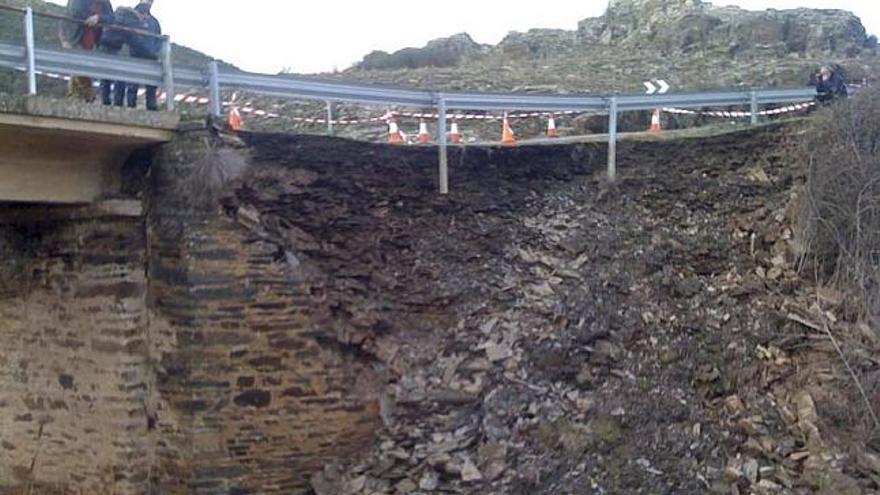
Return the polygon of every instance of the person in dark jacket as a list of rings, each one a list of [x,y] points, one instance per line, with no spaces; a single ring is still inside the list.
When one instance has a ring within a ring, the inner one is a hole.
[[[844,78],[840,73],[829,66],[823,66],[817,76],[816,86],[818,94],[817,100],[821,103],[827,103],[837,99],[844,99],[848,97],[848,92],[846,82]]]
[[[129,30],[141,28],[141,16],[131,7],[119,7],[115,12],[113,25],[108,26],[104,29],[100,45],[101,51],[109,55],[119,55],[126,44],[130,44],[130,40],[133,33]],[[107,106],[112,105],[121,107],[125,104],[127,84],[123,81],[102,80],[100,86],[102,103]]]
[[[67,14],[72,20],[61,21],[59,27],[59,36],[62,46],[67,49],[75,48],[89,50],[94,50],[100,42],[102,34],[102,26],[113,23],[114,13],[113,8],[109,0],[68,0]],[[79,98],[89,102],[94,101],[95,97],[93,82],[90,78],[71,76],[71,80],[68,90],[68,96]]]
[[[132,57],[141,59],[158,60],[161,51],[165,41],[161,37],[162,31],[160,23],[151,13],[151,8],[154,0],[141,0],[134,10],[138,14],[140,23],[138,29],[153,35],[132,33],[129,39],[129,48]],[[157,100],[158,87],[154,86],[146,86],[146,109],[154,111],[158,109]],[[139,85],[129,83],[127,87],[127,102],[129,107],[137,108]]]

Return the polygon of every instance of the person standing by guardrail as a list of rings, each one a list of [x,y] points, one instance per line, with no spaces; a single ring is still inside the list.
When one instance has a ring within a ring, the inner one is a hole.
[[[59,23],[59,36],[62,46],[67,49],[76,48],[88,50],[94,50],[100,42],[102,34],[102,25],[112,24],[114,17],[113,8],[109,0],[68,0],[67,11],[68,16],[74,20],[64,20]],[[78,98],[88,102],[95,101],[95,93],[92,78],[72,76],[68,89],[68,96]]]
[[[163,45],[166,41],[161,36],[162,32],[161,25],[151,12],[153,0],[141,0],[134,10],[138,16],[140,22],[138,29],[146,33],[130,33],[129,40],[129,48],[132,57],[141,59],[158,60]],[[154,86],[146,86],[146,109],[153,111],[158,110],[157,97],[158,88]],[[139,85],[135,83],[128,83],[127,88],[127,102],[129,107],[137,108]]]
[[[114,15],[114,24],[105,27],[100,43],[100,50],[109,55],[119,55],[129,40],[129,32],[125,29],[137,29],[140,25],[138,14],[131,7],[118,7]],[[100,89],[102,103],[106,106],[113,105],[121,108],[125,103],[127,84],[123,81],[101,80]]]

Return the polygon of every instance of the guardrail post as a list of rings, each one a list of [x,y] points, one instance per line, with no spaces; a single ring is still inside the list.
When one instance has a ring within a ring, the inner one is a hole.
[[[616,154],[618,119],[618,104],[617,97],[611,97],[609,108],[609,131],[608,154],[608,180],[612,182],[616,181],[617,170],[616,163]]]
[[[28,83],[28,95],[37,95],[36,78],[35,49],[34,18],[32,7],[28,6],[25,11],[24,24],[26,47],[26,64]]]
[[[333,122],[334,114],[333,109],[334,111],[333,102],[328,100],[326,103],[326,108],[327,134],[331,136],[334,134],[334,126]]]
[[[163,78],[166,97],[166,107],[167,111],[171,112],[175,110],[175,101],[176,91],[174,83],[174,79],[173,62],[172,58],[173,54],[173,48],[170,36],[165,36],[164,41],[162,54],[163,58]]]
[[[751,124],[756,126],[759,122],[759,115],[758,94],[756,90],[752,90],[750,94],[751,110]]]
[[[438,134],[439,152],[439,193],[442,195],[448,195],[449,191],[448,166],[447,131],[447,109],[445,99],[441,96],[438,100],[437,106],[439,115],[438,118],[438,124],[439,130]]]
[[[209,64],[209,87],[210,109],[211,115],[218,118],[221,117],[221,109],[219,77],[219,65],[216,60],[212,60]]]

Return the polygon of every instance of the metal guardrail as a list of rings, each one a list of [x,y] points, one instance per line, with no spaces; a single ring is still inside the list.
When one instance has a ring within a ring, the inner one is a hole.
[[[332,111],[332,102],[341,101],[371,104],[410,106],[436,109],[438,116],[440,165],[438,182],[441,194],[448,194],[447,133],[447,108],[459,111],[528,111],[535,112],[578,111],[592,111],[607,112],[609,116],[608,178],[613,182],[616,178],[616,151],[618,120],[621,112],[647,110],[672,106],[683,108],[746,106],[751,108],[752,124],[758,124],[760,106],[766,104],[812,101],[817,95],[815,88],[771,89],[710,93],[620,96],[582,96],[470,93],[417,90],[382,86],[317,80],[287,76],[271,76],[242,73],[223,73],[214,62],[208,70],[208,84],[211,89],[212,113],[219,116],[220,112],[219,96],[221,88],[234,89],[273,96],[322,100],[328,102],[328,113]]]
[[[221,90],[239,90],[267,96],[320,100],[328,103],[328,114],[332,113],[332,102],[350,102],[366,104],[430,108],[438,111],[440,161],[439,182],[441,194],[448,194],[447,139],[447,108],[459,111],[528,111],[532,112],[593,111],[607,112],[609,116],[608,178],[613,181],[616,177],[616,150],[618,119],[621,112],[650,110],[665,107],[691,108],[733,106],[750,106],[753,124],[758,123],[758,109],[762,104],[805,102],[816,98],[816,88],[768,89],[706,93],[651,95],[616,95],[610,96],[576,95],[501,94],[435,91],[324,80],[282,75],[261,75],[221,69],[215,60],[204,69],[174,67],[171,60],[171,41],[167,36],[160,62],[109,56],[92,52],[34,47],[33,10],[27,7],[24,11],[24,27],[26,42],[24,47],[0,43],[0,66],[28,72],[30,94],[36,94],[36,76],[37,72],[81,75],[101,79],[120,80],[165,87],[168,111],[174,110],[175,87],[207,89],[210,95],[211,114],[221,115]]]

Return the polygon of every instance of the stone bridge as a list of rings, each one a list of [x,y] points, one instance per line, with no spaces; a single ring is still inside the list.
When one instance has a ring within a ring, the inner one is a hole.
[[[411,364],[477,349],[477,341],[445,351],[445,340],[458,346],[463,327],[479,332],[488,297],[519,307],[520,296],[510,297],[507,273],[533,274],[527,259],[511,263],[510,247],[539,235],[528,223],[536,197],[561,198],[571,190],[604,196],[591,182],[605,173],[605,143],[567,142],[552,146],[452,148],[451,197],[436,196],[435,147],[397,147],[319,136],[247,133],[231,136],[202,122],[178,122],[177,116],[29,98],[3,100],[0,118],[0,391],[0,495],[154,495],[286,495],[310,493],[310,476],[333,464],[370,451],[382,426],[398,427],[428,411],[443,415],[442,427],[460,429],[459,419],[482,407],[479,395],[451,384],[452,378],[427,383]],[[683,142],[629,141],[621,144],[622,165],[631,166],[634,157],[656,157],[630,176],[640,192],[643,173],[656,173],[669,156],[680,156]],[[753,135],[711,138],[715,150],[768,150],[764,142],[748,143],[757,132],[771,140],[774,134],[752,129]],[[566,244],[549,242],[554,252],[582,253],[589,232]],[[567,200],[550,199],[549,204],[569,211]],[[699,137],[686,156],[694,156],[704,139]],[[580,318],[582,305],[569,306]]]

